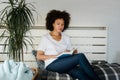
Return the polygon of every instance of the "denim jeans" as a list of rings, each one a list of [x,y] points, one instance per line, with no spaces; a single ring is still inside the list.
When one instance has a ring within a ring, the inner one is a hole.
[[[92,67],[83,53],[78,53],[80,54],[75,54],[68,57],[63,58],[61,59],[57,59],[47,66],[46,69],[47,70],[60,73],[66,73],[70,75],[71,77],[76,78],[80,80],[100,80],[98,77],[98,76],[94,71]]]

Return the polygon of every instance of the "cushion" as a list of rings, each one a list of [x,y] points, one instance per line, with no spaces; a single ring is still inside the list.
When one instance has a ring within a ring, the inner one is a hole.
[[[39,69],[44,70],[45,63],[43,62],[45,61],[39,60],[36,59],[37,50],[32,50],[32,54],[34,55]]]
[[[35,80],[73,80],[72,77],[71,77],[67,74],[60,74],[56,72],[48,71],[44,69],[45,64],[44,61],[40,60],[38,60],[36,59],[37,63],[39,72],[38,70],[38,74]],[[33,50],[32,53],[35,57],[36,58],[37,51],[38,50]]]

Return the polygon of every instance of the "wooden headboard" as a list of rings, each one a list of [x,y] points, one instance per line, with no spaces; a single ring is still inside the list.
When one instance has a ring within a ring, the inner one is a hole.
[[[96,60],[106,60],[107,56],[106,58],[107,48],[107,27],[103,26],[70,26],[70,28],[64,32],[71,37],[72,45],[73,47],[78,49],[78,52],[81,52],[85,54],[89,60],[89,61]],[[27,52],[27,54],[24,54],[24,59],[25,63],[31,67],[36,67],[37,65],[34,57],[31,52],[33,51],[31,50],[37,49],[37,47],[40,42],[41,37],[42,35],[47,33],[48,31],[43,27],[45,26],[36,26],[32,29],[31,30],[31,34],[29,33],[27,33],[27,36],[29,36],[33,37],[33,48],[28,45],[29,46]],[[8,58],[6,54],[1,54],[3,52],[2,48],[3,50],[4,42],[4,38],[1,42],[0,40],[0,60],[1,63],[6,59]],[[0,36],[3,31],[3,29],[0,29]],[[7,33],[6,35],[8,35]],[[25,49],[24,51],[26,51]]]

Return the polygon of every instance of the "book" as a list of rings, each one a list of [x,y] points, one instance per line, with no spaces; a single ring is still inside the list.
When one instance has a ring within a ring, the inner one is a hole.
[[[58,54],[57,58],[64,58],[69,56],[73,56],[72,55],[76,49],[75,48],[69,52],[62,52],[59,56]]]

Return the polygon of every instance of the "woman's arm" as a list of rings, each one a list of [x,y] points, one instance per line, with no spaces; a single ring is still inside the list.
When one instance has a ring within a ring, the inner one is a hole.
[[[44,52],[40,50],[36,52],[38,53],[37,54],[36,58],[39,60],[44,60],[52,58],[56,58],[58,56],[56,55],[44,55]]]

